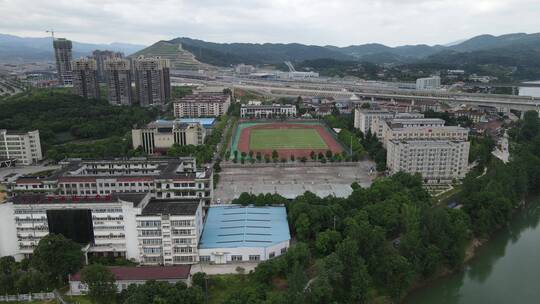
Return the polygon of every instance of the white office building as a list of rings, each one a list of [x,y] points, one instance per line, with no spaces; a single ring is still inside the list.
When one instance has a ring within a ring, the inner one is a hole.
[[[5,203],[0,205],[0,216],[2,232],[0,239],[0,256],[10,255],[20,259],[30,256],[41,239],[50,233],[61,234],[82,245],[87,256],[125,258],[146,265],[170,265],[195,263],[198,259],[197,247],[203,224],[203,210],[200,201],[158,200],[152,199],[150,194],[140,193],[86,196],[45,195],[39,194],[14,196]]]
[[[384,121],[382,134],[383,144],[387,150],[387,167],[391,174],[401,171],[409,173],[420,173],[426,183],[450,183],[454,180],[464,178],[468,170],[469,143],[468,138],[469,130],[458,126],[445,126],[445,120],[439,119],[420,118],[422,119],[396,119]]]
[[[387,143],[387,167],[391,174],[401,171],[413,174],[417,173],[421,174],[425,183],[433,183],[437,184],[446,183],[450,183],[455,180],[464,178],[468,170],[468,156],[470,143],[466,141],[438,140],[392,140]]]
[[[231,96],[221,93],[201,92],[199,93],[186,96],[178,100],[175,100],[173,104],[174,116],[177,117],[217,117],[226,114],[231,103]]]
[[[0,159],[14,159],[19,163],[25,165],[29,165],[37,162],[43,159],[40,141],[39,131],[37,130],[26,132],[12,132],[4,129],[0,129]]]
[[[135,216],[149,200],[150,196],[146,194],[126,194],[115,196],[58,196],[38,194],[31,194],[27,195],[19,195],[8,199],[6,203],[0,204],[0,224],[2,228],[2,237],[0,237],[0,256],[11,255],[18,259],[30,256],[41,239],[50,233],[62,234],[67,237],[87,246],[85,251],[91,255],[100,256],[124,257],[128,259],[139,260]]]
[[[240,64],[235,67],[235,71],[237,74],[246,75],[253,73],[256,71],[255,67],[251,65]]]
[[[441,85],[441,78],[438,76],[431,76],[433,77],[421,78],[417,79],[416,82],[416,89],[419,90],[435,90],[440,89]]]
[[[375,134],[380,134],[382,131],[382,122],[389,119],[398,118],[422,118],[425,116],[420,113],[402,113],[383,110],[357,108],[354,112],[354,127],[359,130],[365,134],[370,130]]]
[[[241,106],[240,112],[241,118],[267,118],[290,117],[295,117],[297,113],[295,105],[285,104],[284,105],[280,104],[265,105],[259,104],[260,105],[252,104],[245,104]]]
[[[184,123],[178,120],[158,120],[148,124],[145,127],[132,130],[132,138],[133,148],[136,149],[141,146],[145,152],[149,154],[166,154],[167,150],[176,144],[181,146],[190,145],[203,145],[206,135],[206,129],[201,124],[196,122],[192,123]]]
[[[142,210],[141,214],[136,216],[137,224],[140,262],[146,265],[159,265],[190,264],[194,263],[198,261],[198,244],[203,228],[203,212],[202,205],[198,202],[180,202],[161,200],[159,201],[150,201]]]

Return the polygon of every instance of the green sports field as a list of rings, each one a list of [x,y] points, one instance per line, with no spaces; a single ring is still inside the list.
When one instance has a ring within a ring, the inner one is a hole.
[[[284,149],[328,149],[328,146],[315,129],[307,129],[252,129],[249,140],[249,147],[253,150]]]

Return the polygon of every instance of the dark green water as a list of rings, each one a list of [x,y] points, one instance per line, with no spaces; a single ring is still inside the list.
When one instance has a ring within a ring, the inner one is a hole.
[[[405,303],[412,304],[425,304],[429,303],[446,304],[472,304],[487,303],[491,304],[506,303],[517,304],[540,303],[540,202],[537,200],[515,216],[508,228],[500,232],[485,246],[477,251],[476,257],[465,266],[463,271],[436,281],[432,284],[414,292],[406,299]]]

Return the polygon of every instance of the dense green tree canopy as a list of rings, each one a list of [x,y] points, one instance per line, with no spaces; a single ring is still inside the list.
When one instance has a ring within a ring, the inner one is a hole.
[[[89,298],[94,302],[92,303],[101,304],[114,303],[117,291],[115,275],[106,267],[100,264],[92,264],[84,267],[81,272],[81,282],[87,285]]]
[[[68,275],[76,272],[82,267],[83,261],[83,253],[80,245],[58,234],[50,234],[41,239],[34,251],[31,261],[32,266],[36,269],[48,275],[50,280],[58,282],[63,282],[67,281]]]

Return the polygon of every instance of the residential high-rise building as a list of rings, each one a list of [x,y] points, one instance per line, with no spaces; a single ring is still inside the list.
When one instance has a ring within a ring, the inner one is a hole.
[[[169,73],[170,65],[169,60],[158,57],[146,58],[141,56],[134,60],[136,93],[138,102],[142,106],[164,105],[166,101],[170,99],[170,94],[171,90],[170,85],[170,77]]]
[[[106,82],[107,80],[107,74],[105,64],[106,60],[114,58],[122,58],[124,57],[123,53],[106,50],[94,50],[92,53],[92,58],[96,60],[98,80],[101,82]]]
[[[39,131],[37,130],[26,132],[10,132],[4,129],[0,129],[0,159],[14,159],[19,163],[25,165],[29,165],[43,159],[41,147]]]
[[[99,98],[100,94],[99,83],[97,77],[97,65],[95,60],[90,58],[80,58],[72,61],[73,73],[73,81],[74,93],[82,97],[87,98]]]
[[[108,100],[111,105],[133,105],[132,82],[130,61],[122,58],[113,57],[105,60],[104,65],[108,87]]]
[[[53,45],[55,53],[56,65],[59,84],[66,86],[72,85],[72,42],[64,38],[58,38],[53,40]]]

